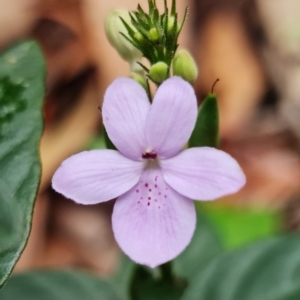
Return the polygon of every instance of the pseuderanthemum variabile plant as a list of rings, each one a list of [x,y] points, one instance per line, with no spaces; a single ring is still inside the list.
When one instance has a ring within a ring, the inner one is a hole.
[[[103,121],[109,137],[119,151],[109,150],[96,150],[81,152],[65,160],[55,174],[52,183],[55,190],[78,203],[87,205],[104,202],[118,197],[113,210],[112,221],[113,232],[120,247],[134,262],[154,267],[173,259],[184,250],[192,238],[196,222],[196,215],[193,200],[212,200],[239,190],[245,184],[245,177],[237,162],[229,155],[222,151],[206,147],[182,150],[189,138],[195,125],[197,114],[197,102],[193,87],[177,76],[167,80],[158,88],[152,104],[148,100],[145,90],[133,80],[125,78],[118,78],[108,88],[105,95],[102,110]]]

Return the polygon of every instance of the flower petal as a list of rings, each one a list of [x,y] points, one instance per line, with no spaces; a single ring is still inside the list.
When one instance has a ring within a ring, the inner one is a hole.
[[[172,77],[164,82],[157,91],[152,105],[149,112],[146,124],[146,138],[148,146],[157,153],[159,157],[166,158],[172,157],[180,151],[189,138],[195,125],[197,114],[197,100],[193,89],[190,84],[179,77]]]
[[[179,193],[189,198],[201,200],[211,200],[230,194],[237,192],[246,183],[245,175],[236,161],[229,155],[222,151],[207,147],[202,147],[200,148],[192,148],[184,151],[175,157],[167,160],[161,161],[161,165],[164,178],[167,183]]]
[[[102,112],[103,122],[109,137],[113,143],[122,154],[134,160],[140,160],[145,150],[145,124],[150,105],[148,98],[145,91],[138,83],[131,79],[127,78],[118,78],[109,86],[104,96],[104,100],[102,108]]]
[[[152,268],[171,260],[181,253],[191,240],[195,228],[196,216],[193,201],[179,194],[166,184],[159,169],[155,169],[146,170],[138,184],[130,191],[118,198],[114,208],[112,220],[115,237],[119,245],[126,254],[133,260],[138,263],[152,267]]]
[[[94,204],[110,200],[117,197],[131,189],[139,180],[143,169],[144,163],[130,160],[122,155],[118,152],[113,150],[93,150],[79,153],[65,160],[55,173],[52,179],[52,187],[58,192],[80,204]]]

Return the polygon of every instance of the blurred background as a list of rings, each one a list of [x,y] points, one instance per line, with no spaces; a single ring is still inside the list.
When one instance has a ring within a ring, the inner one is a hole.
[[[216,79],[221,79],[215,88],[219,101],[220,112],[221,148],[229,153],[239,161],[248,179],[247,184],[239,193],[203,207],[216,227],[228,248],[240,246],[251,241],[284,231],[300,228],[300,29],[300,0],[178,0],[178,11],[183,17],[184,7],[190,6],[189,16],[180,43],[181,48],[188,48],[193,54],[199,67],[199,77],[195,85],[200,104]],[[79,206],[57,194],[51,188],[50,181],[54,172],[63,160],[74,153],[87,149],[104,147],[101,131],[101,118],[97,107],[101,104],[105,89],[118,76],[128,76],[129,67],[108,43],[104,31],[104,19],[112,8],[135,9],[138,4],[137,0],[0,0],[0,46],[2,51],[17,41],[29,38],[37,40],[42,47],[48,66],[44,112],[45,120],[45,129],[40,148],[43,167],[43,174],[35,211],[32,232],[26,249],[15,271],[21,271],[39,267],[55,268],[75,267],[94,271],[99,274],[112,274],[116,268],[120,254],[112,233],[110,220],[113,202],[92,206]],[[139,0],[140,4],[146,9],[147,0]],[[157,0],[158,4],[164,5],[162,0]]]

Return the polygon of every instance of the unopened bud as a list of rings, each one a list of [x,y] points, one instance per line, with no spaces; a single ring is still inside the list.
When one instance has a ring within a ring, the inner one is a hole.
[[[145,39],[141,33],[140,32],[136,32],[134,35],[134,38],[140,42],[143,42]]]
[[[167,30],[168,34],[172,34],[174,31],[174,26],[176,26],[175,34],[177,31],[178,33],[178,29],[179,27],[177,22],[175,25],[175,18],[176,17],[173,16],[169,17],[168,21]]]
[[[175,56],[172,63],[173,73],[173,75],[182,77],[185,80],[191,83],[192,84],[196,81],[198,74],[198,69],[196,64],[193,58],[189,52],[185,50],[180,50]]]
[[[155,42],[159,40],[159,34],[157,29],[155,28],[151,28],[149,31],[148,35],[150,40]]]
[[[124,10],[116,9],[110,12],[105,21],[105,31],[108,39],[110,43],[117,51],[123,59],[129,62],[140,59],[142,57],[142,53],[121,35],[120,33],[127,35],[127,31],[125,27],[120,18],[120,17],[126,22],[130,25],[130,17],[128,12]]]
[[[161,83],[166,79],[168,72],[168,68],[169,68],[167,64],[163,62],[159,62],[155,64],[150,68],[149,74],[151,78],[152,79],[157,83]]]
[[[138,73],[132,72],[129,77],[131,78],[141,85],[145,90],[147,89],[147,85],[145,77]]]

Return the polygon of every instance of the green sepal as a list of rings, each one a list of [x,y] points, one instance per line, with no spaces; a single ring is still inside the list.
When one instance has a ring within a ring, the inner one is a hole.
[[[172,0],[171,15],[172,16],[174,16],[176,13],[176,0]]]
[[[149,69],[141,63],[139,62],[136,63],[147,73],[149,73]]]
[[[178,30],[178,35],[180,34],[184,26],[187,19],[187,17],[189,12],[189,8],[188,6],[185,10],[185,12],[183,20],[181,25],[179,29]]]
[[[217,148],[219,144],[219,119],[218,102],[216,97],[214,94],[210,93],[205,99],[201,106],[199,110],[198,116],[195,127],[193,131],[188,144],[189,148],[194,147],[212,147]]]
[[[141,6],[142,5],[138,4],[137,9],[138,12],[142,15],[146,17],[149,22],[149,17],[145,12]]]
[[[149,23],[148,25],[149,21],[149,17],[148,19],[147,16],[148,15],[142,14],[138,11],[136,12],[132,12],[134,15],[138,24],[142,26],[145,30],[149,30],[150,28]]]

